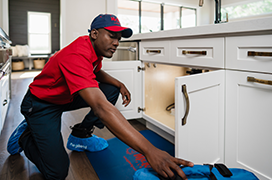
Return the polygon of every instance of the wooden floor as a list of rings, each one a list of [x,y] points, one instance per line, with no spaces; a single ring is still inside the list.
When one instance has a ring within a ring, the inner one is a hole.
[[[20,154],[10,156],[6,149],[6,145],[9,137],[13,131],[17,126],[23,119],[23,117],[20,113],[20,109],[19,108],[23,97],[27,89],[29,84],[32,82],[33,78],[27,78],[25,79],[12,79],[12,98],[9,107],[4,126],[0,136],[0,180],[43,180],[44,178],[34,164],[29,161],[26,157],[23,152],[19,155]],[[96,173],[84,152],[72,152],[66,148],[70,158],[70,164],[69,173],[66,180],[99,180]],[[66,147],[67,139],[71,131],[69,127],[81,121],[84,116],[88,111],[88,108],[78,110],[71,112],[67,112],[63,114],[62,123],[62,132],[65,145]],[[114,137],[114,135],[112,134],[105,128],[101,130],[96,127],[94,134],[107,139]],[[144,125],[135,120],[128,121],[138,130],[142,130],[146,129]]]

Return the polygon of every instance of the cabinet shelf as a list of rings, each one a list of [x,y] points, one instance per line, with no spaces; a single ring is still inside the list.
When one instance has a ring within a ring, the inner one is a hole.
[[[175,116],[173,115],[171,115],[171,113],[167,111],[163,111],[159,112],[150,114],[145,114],[153,118],[154,119],[155,119],[160,123],[161,123],[166,126],[173,130],[174,132],[175,128]]]

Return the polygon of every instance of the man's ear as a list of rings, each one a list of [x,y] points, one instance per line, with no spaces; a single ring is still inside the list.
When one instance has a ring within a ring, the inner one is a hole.
[[[97,39],[99,32],[97,29],[92,29],[90,34],[92,39],[95,39],[93,40]]]

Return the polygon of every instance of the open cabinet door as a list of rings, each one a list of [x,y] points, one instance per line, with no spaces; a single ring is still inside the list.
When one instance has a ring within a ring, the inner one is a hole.
[[[141,61],[101,61],[103,62],[102,69],[109,74],[123,83],[124,83],[128,90],[130,91],[131,95],[131,100],[130,104],[126,107],[125,108],[122,104],[122,98],[121,93],[116,104],[117,109],[123,114],[126,119],[128,119],[141,118],[143,114],[138,112],[138,107],[141,107],[142,102],[142,89],[141,76],[141,72],[138,72],[138,66],[141,66]]]
[[[175,78],[175,149],[176,157],[192,161],[196,164],[224,162],[223,156],[224,152],[224,82],[225,70],[220,70],[216,71],[210,72]]]

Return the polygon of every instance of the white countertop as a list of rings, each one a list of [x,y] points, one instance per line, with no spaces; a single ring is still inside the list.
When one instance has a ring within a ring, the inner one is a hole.
[[[199,26],[195,27],[185,28],[155,32],[144,33],[138,34],[133,35],[131,38],[125,39],[121,39],[124,41],[147,40],[151,39],[172,38],[178,38],[198,36],[220,35],[224,35],[228,34],[230,35],[234,34],[247,33],[263,33],[261,32],[272,34],[272,17],[266,17],[268,18],[263,18],[250,20],[231,22],[224,23]]]

